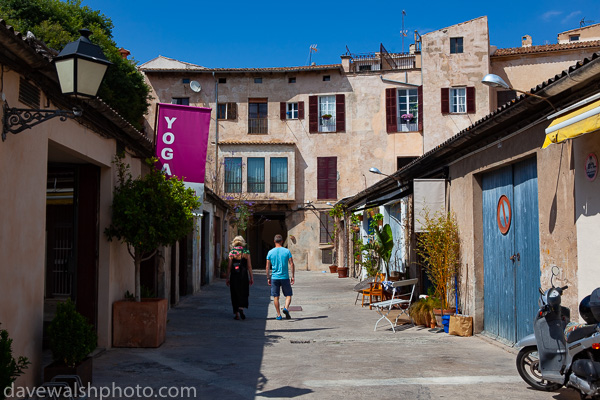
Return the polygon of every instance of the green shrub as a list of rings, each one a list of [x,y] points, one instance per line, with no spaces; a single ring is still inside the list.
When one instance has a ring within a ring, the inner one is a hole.
[[[9,337],[7,330],[0,329],[0,400],[5,400],[4,390],[9,387],[15,381],[17,377],[21,375],[30,363],[26,357],[21,356],[16,359],[12,358],[12,344],[13,340]]]
[[[50,346],[53,356],[53,360],[58,363],[63,363],[69,367],[74,367],[82,361],[96,348],[97,342],[97,336],[92,325],[89,324],[85,317],[76,311],[74,303],[70,300],[66,302],[58,305],[56,314],[48,328],[48,333]]]

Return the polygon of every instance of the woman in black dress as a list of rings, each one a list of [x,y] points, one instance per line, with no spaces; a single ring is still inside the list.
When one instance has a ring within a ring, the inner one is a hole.
[[[235,320],[246,319],[242,308],[248,308],[249,286],[253,284],[253,276],[249,251],[245,249],[246,243],[242,236],[236,236],[233,240],[231,245],[232,249],[229,254],[229,259],[226,283],[230,288],[232,306]]]

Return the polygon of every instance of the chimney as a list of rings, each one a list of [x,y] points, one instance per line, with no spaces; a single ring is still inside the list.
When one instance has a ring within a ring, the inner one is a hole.
[[[531,47],[532,45],[532,37],[529,35],[525,35],[523,36],[522,37],[522,47]]]
[[[123,59],[127,59],[131,52],[123,48],[120,48],[119,51],[120,52]]]

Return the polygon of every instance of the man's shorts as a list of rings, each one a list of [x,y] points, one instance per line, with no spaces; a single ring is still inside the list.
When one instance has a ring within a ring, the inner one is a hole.
[[[276,279],[271,281],[271,296],[275,297],[279,297],[280,295],[280,287],[283,292],[283,295],[287,297],[288,296],[292,296],[293,292],[292,293],[292,288],[289,279]]]

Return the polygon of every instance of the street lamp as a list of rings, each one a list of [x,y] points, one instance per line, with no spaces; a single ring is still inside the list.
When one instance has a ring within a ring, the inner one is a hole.
[[[503,88],[509,90],[513,90],[517,92],[522,93],[526,95],[542,99],[550,104],[554,111],[557,111],[553,105],[547,98],[525,91],[513,88],[506,83],[501,77],[495,74],[488,74],[484,76],[481,82],[485,85],[490,87],[499,88]]]
[[[375,167],[371,167],[369,170],[369,172],[376,174],[382,175],[387,177],[391,178],[397,182],[398,186],[401,186],[401,182],[400,179],[394,176],[383,173],[377,168]]]
[[[91,31],[84,29],[79,31],[82,36],[77,40],[67,44],[54,60],[60,86],[63,94],[74,96],[79,96],[91,98],[95,97],[107,69],[111,63],[107,60],[100,47],[92,43],[89,39]],[[16,134],[55,117],[60,117],[61,122],[69,118],[74,118],[82,115],[82,109],[78,107],[68,110],[28,109],[10,108],[5,101],[3,120],[2,141],[5,141],[8,132]]]

